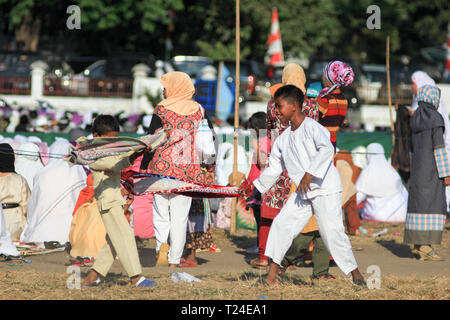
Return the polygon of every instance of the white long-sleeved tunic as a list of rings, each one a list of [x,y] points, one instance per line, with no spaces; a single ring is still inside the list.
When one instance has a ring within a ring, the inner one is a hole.
[[[269,159],[269,166],[265,168],[259,178],[253,182],[255,186],[261,193],[265,193],[276,181],[281,174],[284,168],[287,170],[289,178],[298,186],[306,172],[312,175],[310,190],[305,193],[300,193],[301,199],[311,199],[317,196],[331,194],[343,191],[339,174],[333,163],[334,149],[330,141],[330,135],[328,130],[314,120],[309,118],[305,118],[301,125],[293,132],[289,126],[275,141]]]

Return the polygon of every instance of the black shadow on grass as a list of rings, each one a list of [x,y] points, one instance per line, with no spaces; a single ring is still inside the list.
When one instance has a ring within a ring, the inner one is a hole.
[[[247,248],[253,247],[256,243],[256,237],[252,237],[244,235],[241,236],[237,235],[231,235],[229,231],[227,230],[225,234],[226,234],[227,237],[232,243],[234,245],[241,249],[244,249],[244,253]],[[256,231],[255,234],[256,235]]]
[[[123,286],[130,285],[129,279],[125,274],[119,273],[121,274],[113,273],[108,273],[106,277],[101,279],[105,282],[99,286],[101,287],[109,287],[115,285]],[[81,278],[84,279],[90,271],[88,270],[81,272]]]
[[[156,264],[156,249],[152,248],[139,248],[138,251],[140,260],[142,267],[154,267]]]
[[[152,248],[139,248],[138,251],[141,264],[142,267],[155,267],[157,259],[156,258],[156,249]],[[196,258],[198,262],[198,265],[200,265],[208,262],[209,260],[201,258],[200,259],[197,255]],[[176,268],[179,269],[184,269],[182,268]]]
[[[376,240],[376,242],[391,252],[398,257],[403,258],[414,258],[414,256],[412,253],[409,245],[405,244],[398,243],[394,240]]]
[[[231,277],[226,278],[227,281],[237,282],[238,281],[248,281],[257,280],[255,285],[264,285],[264,280],[267,275],[267,271],[261,270],[261,273],[255,272],[246,272],[242,273],[239,277],[235,277],[231,278]],[[302,276],[296,275],[290,275],[283,274],[279,278],[281,284],[286,285],[301,285],[303,286],[307,285],[311,285],[311,283],[304,280]]]

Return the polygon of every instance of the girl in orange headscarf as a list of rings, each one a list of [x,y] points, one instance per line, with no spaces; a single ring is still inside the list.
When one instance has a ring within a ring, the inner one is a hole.
[[[158,147],[152,155],[145,155],[140,168],[152,174],[168,176],[184,181],[203,184],[205,180],[200,164],[200,160],[195,148],[194,140],[196,129],[203,117],[202,107],[196,102],[192,100],[195,90],[192,80],[185,72],[169,72],[162,76],[160,80],[164,90],[164,99],[155,108],[150,126],[149,133],[153,133],[161,128],[165,129],[169,137],[169,142],[162,146]],[[192,198],[178,194],[154,194],[153,215],[157,254],[158,258],[157,265],[169,265],[174,267],[180,264],[186,240],[186,234],[187,224]],[[213,174],[214,166],[209,166],[206,175]]]

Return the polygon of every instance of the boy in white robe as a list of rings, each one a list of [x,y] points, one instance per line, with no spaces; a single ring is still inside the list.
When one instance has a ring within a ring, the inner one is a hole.
[[[256,187],[255,196],[260,198],[260,193],[265,193],[276,181],[285,168],[291,180],[298,186],[297,191],[291,194],[286,203],[272,223],[267,242],[265,255],[272,259],[266,281],[268,285],[276,285],[281,263],[285,254],[291,245],[293,240],[305,226],[314,212],[316,216],[320,234],[326,246],[339,268],[346,274],[351,273],[354,284],[366,286],[364,279],[358,269],[352,250],[350,241],[346,235],[342,219],[342,187],[339,174],[333,163],[334,149],[330,141],[329,132],[322,126],[312,119],[305,117],[300,108],[303,103],[303,93],[296,86],[288,85],[279,89],[274,96],[277,116],[283,121],[290,121],[291,125],[275,140],[269,160],[269,165],[253,183]]]

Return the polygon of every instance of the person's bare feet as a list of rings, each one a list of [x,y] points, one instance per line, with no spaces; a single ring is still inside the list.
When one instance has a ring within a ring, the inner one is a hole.
[[[280,270],[280,269],[279,265],[273,262],[271,262],[269,267],[269,271],[267,276],[265,280],[268,286],[277,286],[279,283],[277,279],[277,276]]]
[[[353,283],[357,285],[364,286],[366,286],[366,283],[363,276],[362,275],[359,271],[357,267],[356,269],[351,272],[352,276]]]
[[[135,276],[134,276],[130,278],[131,283],[134,285],[140,280],[141,276],[140,274]]]
[[[170,269],[171,268],[174,268],[178,265],[176,264],[169,264]]]

